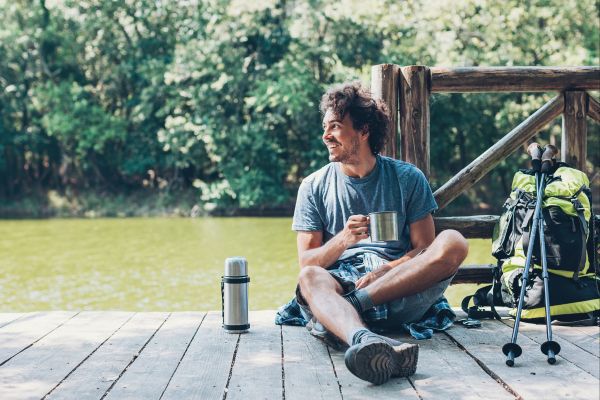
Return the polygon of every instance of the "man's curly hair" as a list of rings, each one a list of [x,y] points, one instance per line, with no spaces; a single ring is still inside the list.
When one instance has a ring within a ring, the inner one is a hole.
[[[369,133],[369,145],[373,154],[379,154],[387,139],[390,125],[390,119],[387,107],[383,101],[373,99],[371,93],[362,87],[360,82],[349,82],[331,87],[323,96],[320,103],[320,110],[323,115],[330,109],[336,117],[342,119],[348,114],[355,130],[361,130],[366,128]]]

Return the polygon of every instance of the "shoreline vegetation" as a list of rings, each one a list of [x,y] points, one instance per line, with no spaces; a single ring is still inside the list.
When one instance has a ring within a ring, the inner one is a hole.
[[[288,204],[273,206],[263,206],[242,208],[237,206],[224,206],[202,200],[197,191],[183,189],[175,191],[145,190],[132,191],[128,193],[88,190],[75,193],[68,191],[63,193],[53,190],[31,194],[12,199],[0,199],[0,219],[35,219],[58,218],[118,218],[141,217],[287,217],[293,217],[294,207],[294,201]],[[488,214],[493,210],[483,207],[477,209],[453,206],[439,212],[437,216],[451,216],[481,214]]]

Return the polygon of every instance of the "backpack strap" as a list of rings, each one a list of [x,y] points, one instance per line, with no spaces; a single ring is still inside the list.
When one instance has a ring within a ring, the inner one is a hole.
[[[582,190],[580,189],[576,195],[570,199],[573,206],[577,213],[579,222],[581,229],[582,239],[581,243],[586,243],[589,232],[589,227],[584,215],[584,208],[581,202],[576,198],[577,194]],[[579,264],[573,276],[573,280],[578,280],[579,272],[584,268],[586,259],[586,254],[587,246],[583,245],[581,249],[581,254]]]

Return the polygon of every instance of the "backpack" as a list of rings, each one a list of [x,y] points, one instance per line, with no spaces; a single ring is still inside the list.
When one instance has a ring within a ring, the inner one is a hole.
[[[542,210],[549,277],[550,311],[552,318],[567,321],[585,319],[598,314],[600,307],[598,256],[598,245],[600,241],[600,218],[592,216],[592,201],[588,178],[584,173],[563,163],[557,163],[547,178]],[[463,309],[473,318],[498,317],[494,305],[503,305],[513,308],[508,312],[515,317],[528,247],[533,245],[532,270],[529,274],[521,318],[531,322],[544,321],[545,315],[540,247],[538,239],[532,244],[530,238],[536,199],[535,173],[531,170],[520,170],[513,178],[511,194],[504,204],[502,213],[493,233],[492,254],[498,261],[494,271],[494,284],[477,290],[473,296],[469,296],[463,300]],[[469,308],[468,303],[472,297],[475,306]],[[492,306],[491,311],[486,311],[483,306]]]

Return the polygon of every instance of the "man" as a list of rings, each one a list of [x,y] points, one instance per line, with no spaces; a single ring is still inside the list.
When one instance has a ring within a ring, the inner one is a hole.
[[[297,233],[297,247],[301,269],[296,299],[312,328],[319,324],[349,346],[345,356],[345,364],[353,374],[375,384],[380,384],[395,376],[409,376],[417,370],[418,346],[399,342],[372,332],[368,327],[392,329],[420,320],[428,309],[440,298],[468,251],[466,240],[456,231],[443,231],[436,237],[431,213],[438,209],[428,183],[422,172],[411,164],[378,155],[386,139],[390,123],[384,103],[375,100],[356,82],[331,88],[322,98],[320,108],[323,115],[323,141],[328,150],[331,163],[304,179],[299,189],[292,227]],[[397,211],[400,240],[373,244],[369,239],[369,212]]]

